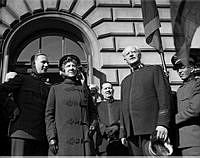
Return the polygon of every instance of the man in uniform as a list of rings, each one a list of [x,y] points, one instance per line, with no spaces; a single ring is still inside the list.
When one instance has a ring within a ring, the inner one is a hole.
[[[182,61],[183,60],[176,58],[178,57],[174,55],[171,60],[173,65],[174,65],[174,70],[177,70],[177,72],[180,77],[183,81],[183,84],[178,88],[177,93],[177,112],[175,116],[175,122],[176,126],[175,126],[178,130],[178,142],[177,146],[179,150],[181,155],[186,156],[199,156],[200,154],[200,78],[195,75],[195,64],[196,62],[194,57],[190,56],[189,59],[189,65],[185,66]]]
[[[14,99],[20,111],[20,114],[16,120],[11,123],[9,132],[11,139],[11,156],[40,156],[47,155],[48,147],[45,130],[45,112],[46,102],[50,86],[46,81],[46,79],[44,76],[48,68],[48,60],[46,55],[41,53],[37,53],[31,57],[31,62],[32,70],[31,74],[18,74],[12,79],[0,85],[0,94],[8,93],[6,94],[13,92]]]
[[[12,95],[13,94],[1,93],[0,98],[0,128],[1,126],[0,134],[0,138],[1,142],[0,147],[0,156],[10,156],[10,145],[11,147],[10,140],[8,134],[8,130],[10,122],[10,121],[14,120],[15,117],[17,117],[17,106],[13,100]],[[15,77],[17,75],[16,72],[10,72],[6,74],[5,82],[7,82],[11,79]]]

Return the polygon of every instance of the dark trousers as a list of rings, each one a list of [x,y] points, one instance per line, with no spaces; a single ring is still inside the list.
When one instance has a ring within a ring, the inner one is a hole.
[[[48,154],[48,147],[47,143],[42,142],[35,140],[28,139],[16,138],[11,138],[11,156],[47,156]]]
[[[145,154],[144,150],[144,146],[147,142],[148,141],[150,140],[150,135],[142,135],[138,136],[132,136],[128,138],[128,143],[129,155],[132,156],[130,155],[139,156],[144,156]]]
[[[123,145],[122,144],[120,139],[114,140],[110,142],[107,141],[107,139],[103,138],[101,145],[98,147],[97,154],[99,156],[127,156],[129,155],[128,150],[128,148]]]
[[[107,156],[129,156],[128,149],[128,148],[123,145],[122,146],[121,140],[118,140],[114,141],[108,144],[108,146],[106,148]]]
[[[1,136],[0,139],[0,156],[10,156],[11,155],[11,151],[9,150],[11,150],[11,146],[9,137],[5,136]]]

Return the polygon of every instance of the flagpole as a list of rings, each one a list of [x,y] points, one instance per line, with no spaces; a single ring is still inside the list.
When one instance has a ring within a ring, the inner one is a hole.
[[[161,60],[163,68],[164,71],[166,76],[169,77],[169,74],[168,73],[166,64],[164,56],[164,51],[159,51],[157,50],[160,55]]]

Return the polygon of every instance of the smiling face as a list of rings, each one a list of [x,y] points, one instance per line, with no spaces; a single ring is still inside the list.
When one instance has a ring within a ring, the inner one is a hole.
[[[65,62],[67,63],[63,64],[63,73],[64,71],[63,75],[71,78],[76,76],[78,71],[76,63],[75,63],[71,61],[69,62]]]
[[[122,53],[123,56],[125,61],[130,65],[136,65],[140,63],[141,57],[141,53],[139,49],[135,47],[129,46],[127,47],[126,47]]]
[[[102,86],[102,94],[105,100],[106,99],[107,100],[113,97],[114,90],[112,85],[110,84],[112,83],[104,83]]]

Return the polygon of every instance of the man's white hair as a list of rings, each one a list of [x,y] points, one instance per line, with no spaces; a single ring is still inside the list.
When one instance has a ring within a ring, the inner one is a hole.
[[[141,55],[141,51],[139,47],[137,46],[128,46],[126,47],[125,47],[122,53],[123,54],[128,51],[135,50],[139,52]]]

